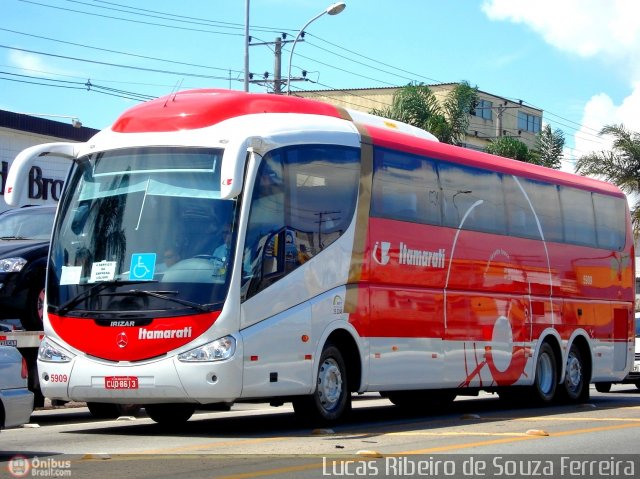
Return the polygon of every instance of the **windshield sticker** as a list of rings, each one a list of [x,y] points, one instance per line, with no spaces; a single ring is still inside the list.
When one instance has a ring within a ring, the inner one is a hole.
[[[153,280],[156,263],[156,253],[140,253],[132,255],[131,265],[129,275],[129,280],[144,281],[148,281]]]
[[[89,282],[92,283],[106,281],[111,281],[115,278],[115,274],[117,263],[110,261],[100,261],[102,262],[93,263],[91,271],[91,276]]]
[[[60,280],[60,285],[76,285],[80,283],[80,281],[82,270],[82,266],[62,266],[62,270]]]

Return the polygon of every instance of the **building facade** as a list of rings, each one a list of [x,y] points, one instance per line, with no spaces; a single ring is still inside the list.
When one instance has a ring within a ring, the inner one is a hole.
[[[479,150],[484,150],[491,140],[504,136],[517,138],[531,148],[535,145],[536,134],[540,131],[542,124],[543,111],[484,91],[478,91],[479,103],[470,114],[469,125],[463,146]],[[321,100],[338,106],[366,112],[391,106],[394,93],[402,87],[387,87],[382,88],[334,90],[319,90],[296,92],[299,96]],[[452,82],[447,84],[428,85],[438,100],[442,101],[446,96],[457,84]]]
[[[99,130],[80,126],[78,122],[74,125],[23,114],[0,110],[0,212],[10,209],[4,200],[5,186],[10,166],[17,154],[26,148],[39,144],[54,142],[85,142]],[[37,205],[57,202],[68,173],[70,162],[61,158],[43,157],[39,163],[32,168],[29,177],[29,204]]]

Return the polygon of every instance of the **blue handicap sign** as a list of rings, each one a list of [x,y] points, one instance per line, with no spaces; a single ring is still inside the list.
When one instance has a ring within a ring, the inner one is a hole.
[[[153,280],[156,262],[156,253],[140,253],[138,254],[132,254],[131,265],[128,279],[138,281]]]

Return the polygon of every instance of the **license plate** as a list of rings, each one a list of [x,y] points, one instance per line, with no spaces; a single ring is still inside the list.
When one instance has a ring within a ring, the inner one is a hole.
[[[105,377],[105,389],[138,389],[138,378],[134,376],[112,376],[110,377]]]

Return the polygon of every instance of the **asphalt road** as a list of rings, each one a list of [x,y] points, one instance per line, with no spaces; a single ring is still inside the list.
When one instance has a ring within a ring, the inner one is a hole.
[[[187,424],[175,429],[162,428],[141,413],[139,417],[96,421],[84,407],[35,411],[28,427],[2,431],[0,437],[0,477],[40,477],[215,478],[243,479],[269,477],[424,477],[559,476],[576,477],[635,477],[640,475],[640,391],[632,385],[617,385],[607,395],[591,390],[591,401],[582,405],[557,405],[545,408],[516,408],[506,405],[493,395],[483,394],[477,398],[458,398],[448,409],[408,415],[376,395],[364,395],[355,400],[352,417],[344,423],[331,428],[300,425],[288,404],[276,409],[263,404],[237,404],[228,412],[198,412]]]

